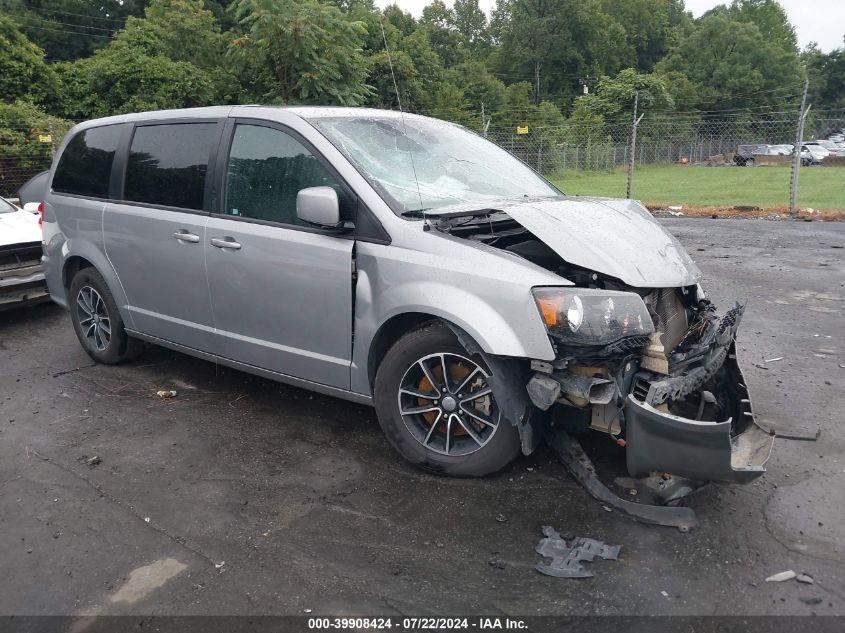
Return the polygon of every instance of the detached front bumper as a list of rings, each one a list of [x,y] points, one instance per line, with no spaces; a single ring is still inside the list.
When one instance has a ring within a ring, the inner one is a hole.
[[[628,470],[633,477],[643,477],[654,471],[667,472],[695,480],[748,483],[766,472],[764,466],[770,455],[775,438],[755,423],[747,390],[734,354],[730,354],[724,365],[739,378],[732,387],[736,392],[740,419],[729,418],[722,422],[705,422],[684,418],[661,411],[629,394],[626,405],[627,440],[626,453]]]

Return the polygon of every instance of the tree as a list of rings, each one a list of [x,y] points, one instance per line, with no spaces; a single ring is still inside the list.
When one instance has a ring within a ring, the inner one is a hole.
[[[395,2],[385,8],[383,12],[384,18],[400,31],[403,36],[408,36],[412,34],[417,27],[417,23],[412,14],[402,10]]]
[[[72,60],[90,55],[95,51],[108,45],[112,35],[120,29],[128,16],[142,14],[146,0],[99,0],[95,2],[86,2],[78,0],[0,0],[0,10],[14,18],[28,38],[45,50],[48,58],[52,60]]]
[[[658,75],[637,73],[633,68],[621,70],[615,77],[603,77],[598,81],[595,93],[581,96],[576,99],[574,110],[602,116],[602,120],[619,120],[620,116],[629,117],[636,94],[638,96],[638,106],[642,112],[648,114],[650,110],[664,112],[674,107],[674,103],[663,77]]]
[[[808,99],[816,110],[845,108],[845,38],[843,38],[843,47],[834,50],[827,54],[822,53],[815,44],[811,44],[801,55],[802,61],[806,66],[810,81],[810,88]]]
[[[739,21],[751,23],[756,25],[765,39],[770,42],[775,43],[784,50],[788,52],[797,52],[797,40],[794,27],[790,24],[787,14],[777,0],[733,0],[729,10],[730,16]]]
[[[612,0],[601,0],[601,8],[604,13],[610,16],[622,27],[624,32],[622,36],[633,52],[636,68],[641,71],[650,72],[658,61],[665,55],[672,43],[678,25],[690,18],[683,12],[683,2],[679,0],[627,0],[623,2]]]
[[[487,17],[480,8],[477,0],[455,0],[452,13],[453,25],[460,37],[464,46],[471,51],[478,53],[486,50],[489,45],[489,39],[487,31]]]
[[[0,16],[0,99],[9,103],[20,99],[39,102],[56,90],[57,82],[54,72],[44,63],[44,51],[27,38],[10,19]]]
[[[425,34],[432,48],[442,60],[444,67],[451,68],[464,61],[465,53],[461,41],[461,37],[455,28],[455,16],[454,11],[446,6],[443,0],[434,0],[424,8],[419,23],[419,27]]]
[[[724,12],[712,12],[699,19],[691,33],[680,41],[657,66],[658,72],[666,73],[676,71],[685,75],[698,91],[698,108],[710,111],[733,109],[793,108],[794,92],[799,92],[802,73],[796,53],[784,50],[781,45],[764,37],[755,24],[736,20]]]
[[[502,43],[497,56],[497,66],[502,72],[518,78],[532,78],[534,104],[539,104],[545,94],[566,100],[575,96],[579,80],[602,73],[614,73],[629,64],[633,55],[626,41],[624,28],[610,16],[602,11],[598,0],[504,0],[497,6],[491,29],[494,38]]]
[[[90,58],[68,63],[62,70],[64,88],[59,112],[69,118],[80,119],[132,112],[173,108],[196,107],[215,103],[214,87],[208,75],[189,62],[176,62],[164,56],[151,56],[138,49],[123,45],[107,47]]]
[[[338,7],[311,0],[238,0],[233,6],[234,14],[247,33],[234,41],[231,50],[237,56],[254,56],[258,68],[264,70],[258,78],[266,91],[263,98],[284,103],[325,103],[347,105],[360,105],[371,93],[373,89],[366,85],[367,63],[362,53],[362,45],[368,30],[362,22],[348,20]]]
[[[143,18],[129,17],[125,27],[107,47],[96,52],[92,57],[57,65],[62,82],[57,111],[69,118],[86,118],[133,111],[197,106],[230,101],[237,92],[237,80],[225,67],[225,44],[213,14],[204,8],[203,0],[153,0]]]
[[[23,101],[18,101],[10,104],[0,102],[0,193],[12,194],[33,175],[49,167],[51,160],[51,143],[42,137],[51,133],[56,144],[73,124],[69,121],[65,121],[48,115],[39,107]]]

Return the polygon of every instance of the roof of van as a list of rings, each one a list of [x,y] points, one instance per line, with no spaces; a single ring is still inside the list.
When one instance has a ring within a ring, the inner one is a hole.
[[[395,118],[403,115],[399,111],[359,107],[325,106],[278,106],[254,104],[248,105],[233,105],[150,111],[118,115],[85,121],[79,127],[99,126],[143,120],[157,119],[161,120],[191,118],[217,118],[229,116],[233,110],[252,109],[259,111],[263,110],[269,115],[280,110],[289,112],[303,119],[308,119],[332,117],[356,117]]]

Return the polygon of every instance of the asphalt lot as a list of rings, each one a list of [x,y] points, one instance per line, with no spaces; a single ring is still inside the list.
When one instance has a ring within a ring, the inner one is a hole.
[[[845,405],[845,224],[674,219],[666,221],[699,263],[712,298],[725,307],[733,297],[749,300],[738,347],[759,418],[781,429],[820,426],[818,442],[777,440],[767,475],[750,486],[710,486],[690,499],[701,524],[691,532],[637,524],[591,500],[546,448],[485,480],[453,480],[427,475],[407,466],[389,448],[370,409],[280,385],[158,348],[150,348],[138,361],[117,367],[94,366],[80,348],[66,314],[54,305],[0,313],[0,614],[304,614],[578,614],[845,614],[845,441],[842,434]],[[622,546],[621,560],[592,562],[593,579],[561,580],[536,573],[534,547],[545,524]],[[812,575],[816,584],[762,582],[768,575],[790,569]],[[175,389],[179,395],[169,402],[154,396],[157,389]],[[492,558],[506,561],[503,570],[489,564]]]

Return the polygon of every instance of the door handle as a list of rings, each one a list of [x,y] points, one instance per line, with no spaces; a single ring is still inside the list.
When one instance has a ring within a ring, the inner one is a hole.
[[[198,235],[190,233],[186,231],[178,231],[173,233],[173,237],[178,240],[184,242],[193,243],[197,243],[200,241],[200,237]]]
[[[230,238],[229,239],[219,238],[212,238],[210,241],[211,245],[218,248],[234,250],[238,250],[241,248],[241,244],[237,242]]]

